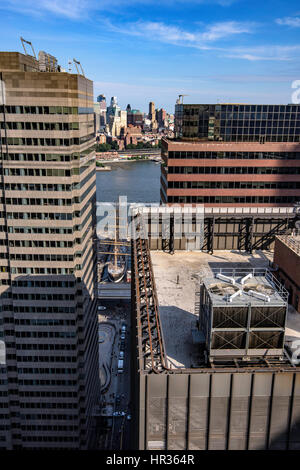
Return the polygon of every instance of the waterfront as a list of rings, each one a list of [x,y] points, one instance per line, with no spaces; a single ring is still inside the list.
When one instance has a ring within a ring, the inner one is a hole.
[[[160,201],[160,166],[152,161],[132,161],[121,163],[110,163],[111,171],[98,171],[96,176],[97,198],[97,202],[114,202],[118,201],[119,196],[127,196],[128,202],[146,202],[151,203]]]

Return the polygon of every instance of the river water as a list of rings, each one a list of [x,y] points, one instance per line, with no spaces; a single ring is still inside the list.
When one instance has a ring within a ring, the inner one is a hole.
[[[97,171],[96,181],[97,193],[97,202],[117,202],[120,196],[127,196],[127,201],[131,203],[133,202],[142,203],[159,203],[160,199],[160,166],[152,161],[129,161],[131,162],[111,163],[106,163],[113,169],[110,171]]]

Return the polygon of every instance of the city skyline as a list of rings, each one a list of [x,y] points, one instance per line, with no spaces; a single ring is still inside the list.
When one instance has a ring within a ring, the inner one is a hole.
[[[173,114],[175,101],[180,93],[186,94],[185,103],[214,102],[237,102],[286,104],[291,102],[292,82],[300,78],[300,71],[297,62],[300,52],[300,16],[296,1],[288,2],[267,0],[263,5],[255,1],[250,3],[243,0],[191,0],[187,2],[164,0],[158,5],[149,0],[114,0],[110,2],[81,1],[50,2],[43,0],[36,5],[32,0],[10,0],[0,5],[3,20],[2,35],[2,50],[22,50],[19,37],[23,36],[32,42],[36,50],[43,48],[50,53],[55,53],[61,66],[68,69],[68,61],[74,57],[80,61],[86,74],[93,80],[95,97],[102,92],[109,98],[116,95],[123,110],[129,102],[135,108],[147,112],[149,101],[154,101],[157,108],[164,108]]]

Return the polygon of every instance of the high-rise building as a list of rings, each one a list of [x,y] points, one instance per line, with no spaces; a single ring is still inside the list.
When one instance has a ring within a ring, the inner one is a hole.
[[[107,121],[109,121],[110,117],[120,117],[121,109],[117,102],[117,97],[113,96],[111,99],[110,106],[107,107]]]
[[[162,108],[158,110],[157,109],[156,113],[158,125],[160,127],[165,127],[166,117],[166,110],[165,110]]]
[[[34,57],[14,52],[0,52],[0,73],[2,100],[0,110],[1,176],[0,187],[1,203],[0,226],[0,338],[6,345],[6,362],[0,366],[0,448],[12,449],[25,448],[67,448],[86,449],[91,445],[93,438],[93,416],[99,397],[97,312],[95,292],[96,284],[95,221],[96,187],[93,118],[93,83],[82,75],[59,72],[40,71],[39,63]]]
[[[97,96],[97,103],[94,103],[94,106],[95,132],[98,132],[105,127],[106,123],[106,108],[107,110],[106,103],[106,99],[105,95],[102,94]]]
[[[149,114],[148,116],[149,118],[152,122],[155,121],[155,106],[154,102],[150,102],[149,105]]]
[[[161,186],[161,201],[169,203],[203,203],[208,206],[242,206],[247,207],[258,206],[291,206],[300,200],[300,105],[294,105],[189,105],[177,103],[175,109],[175,130],[178,138],[174,140],[164,140],[162,154],[165,163],[162,167]]]
[[[142,126],[143,125],[144,117],[143,113],[139,110],[135,109],[131,109],[131,110],[127,112],[127,125],[140,126]]]
[[[233,104],[210,104],[206,105],[198,104],[176,104],[175,114],[175,118],[177,125],[177,137],[192,140],[205,140],[232,142],[258,142],[262,143],[267,142],[300,142],[300,105],[267,105]]]

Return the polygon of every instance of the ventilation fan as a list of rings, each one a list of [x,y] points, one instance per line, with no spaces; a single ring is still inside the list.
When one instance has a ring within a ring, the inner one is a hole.
[[[269,296],[273,294],[274,293],[274,289],[270,286],[262,284],[248,282],[247,285],[245,285],[243,289],[246,294],[249,290],[259,292],[257,293],[263,294]]]
[[[225,283],[215,283],[217,284],[213,284],[209,287],[209,291],[213,294],[218,295],[223,297],[226,296],[230,296],[239,290],[239,288],[233,285]]]

